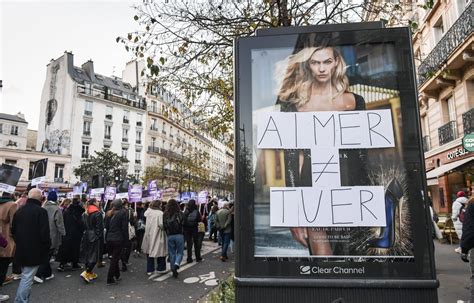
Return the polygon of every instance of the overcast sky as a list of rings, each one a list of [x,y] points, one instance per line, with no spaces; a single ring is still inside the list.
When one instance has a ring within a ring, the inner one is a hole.
[[[127,61],[133,59],[131,55],[125,51],[123,44],[118,44],[115,40],[117,36],[126,36],[127,33],[135,30],[137,26],[133,18],[135,12],[132,5],[140,0],[96,0],[82,1],[62,0],[58,1],[22,0],[0,0],[0,78],[3,82],[3,87],[0,92],[0,112],[9,114],[24,113],[30,129],[38,129],[40,102],[41,95],[46,73],[46,66],[53,57],[55,59],[63,55],[65,50],[70,51],[74,54],[74,66],[80,66],[90,58],[94,63],[95,72],[108,76],[113,74],[121,77],[121,73]]]

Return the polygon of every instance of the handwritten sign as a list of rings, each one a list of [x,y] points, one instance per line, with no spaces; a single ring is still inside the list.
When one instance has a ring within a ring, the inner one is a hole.
[[[341,186],[341,176],[339,160],[339,149],[355,149],[386,148],[395,146],[391,110],[369,110],[363,111],[288,112],[260,112],[257,117],[257,148],[264,149],[311,149],[311,159],[312,187],[270,187],[270,226],[301,227],[349,227],[360,226],[375,227],[386,226],[384,186]]]

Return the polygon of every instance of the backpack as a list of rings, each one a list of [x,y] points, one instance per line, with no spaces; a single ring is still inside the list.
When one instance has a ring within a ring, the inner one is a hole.
[[[189,212],[185,218],[184,226],[187,227],[196,227],[199,221],[199,213],[196,209],[190,212]]]
[[[174,215],[165,219],[166,231],[168,235],[181,234],[182,232],[182,225],[181,216],[180,216],[176,214]]]
[[[465,217],[466,207],[465,209],[465,204],[462,204],[461,208],[460,209],[458,217],[460,222],[463,223],[464,223]]]

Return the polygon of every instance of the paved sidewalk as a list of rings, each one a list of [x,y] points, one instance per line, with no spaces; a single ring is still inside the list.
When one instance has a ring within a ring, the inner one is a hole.
[[[441,244],[437,241],[435,241],[435,252],[437,277],[440,282],[440,286],[438,290],[439,303],[458,303],[459,300],[467,302],[469,298],[470,276],[469,264],[462,261],[461,262],[460,255],[453,251],[457,247],[456,243],[452,245],[448,244]]]

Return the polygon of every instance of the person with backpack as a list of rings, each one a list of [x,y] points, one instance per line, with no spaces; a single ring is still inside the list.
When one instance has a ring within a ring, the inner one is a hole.
[[[196,201],[192,198],[187,204],[186,209],[184,213],[184,238],[186,242],[187,254],[187,263],[193,263],[192,250],[194,243],[194,248],[196,260],[198,262],[202,261],[201,252],[200,242],[198,228],[198,223],[201,222],[201,217],[196,205]]]
[[[453,202],[452,207],[452,218],[456,233],[458,237],[458,239],[462,239],[462,234],[463,224],[466,208],[465,210],[466,202],[469,200],[465,197],[465,193],[462,191],[458,191],[456,195],[457,195],[457,199]],[[455,248],[455,252],[460,253],[461,253],[461,247]]]
[[[184,221],[183,215],[180,210],[179,206],[176,200],[170,199],[166,205],[166,208],[163,217],[164,228],[168,237],[168,252],[171,270],[173,273],[173,277],[178,278],[178,270],[182,261],[184,253],[183,221]]]

